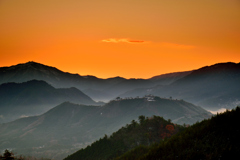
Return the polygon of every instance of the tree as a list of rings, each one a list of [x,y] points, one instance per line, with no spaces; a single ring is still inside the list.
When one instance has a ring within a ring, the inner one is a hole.
[[[168,122],[171,123],[171,119],[168,119]]]
[[[136,127],[137,123],[134,119],[133,121],[132,119],[131,124],[133,127]]]
[[[145,120],[145,116],[141,115],[142,116],[138,116],[140,117],[138,118],[141,125],[143,125]]]
[[[120,100],[121,98],[120,97],[116,97],[116,100]]]
[[[4,160],[12,160],[15,158],[13,156],[15,155],[11,152],[10,152],[6,149],[2,158]]]

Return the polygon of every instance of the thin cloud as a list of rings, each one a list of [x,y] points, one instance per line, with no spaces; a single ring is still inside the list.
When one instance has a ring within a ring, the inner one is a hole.
[[[181,44],[166,42],[152,42],[154,45],[154,43],[162,47],[168,48],[181,49],[191,49],[196,48],[196,46],[190,45]],[[149,41],[137,40],[133,40],[125,38],[120,39],[112,38],[108,38],[110,39],[105,39],[101,40],[101,42],[110,43],[125,43],[136,44],[149,43]]]
[[[144,43],[147,41],[139,40],[135,40],[125,39],[121,39],[109,38],[111,39],[107,39],[101,40],[101,42],[112,43],[131,43],[134,44],[132,43],[137,44]]]

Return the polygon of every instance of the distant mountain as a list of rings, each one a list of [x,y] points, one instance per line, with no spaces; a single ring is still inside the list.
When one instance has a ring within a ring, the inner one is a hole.
[[[121,77],[117,77],[105,79],[101,79],[93,76],[81,76],[77,74],[72,74],[58,70],[56,68],[44,65],[34,62],[27,62],[29,63],[15,65],[10,67],[4,67],[0,68],[0,83],[15,82],[23,82],[34,79],[45,81],[56,88],[66,88],[75,87],[86,93],[88,95],[95,100],[106,102],[119,96],[122,97],[131,97],[142,96],[150,94],[156,95],[162,97],[182,99],[201,106],[205,108],[205,109],[216,110],[223,108],[232,108],[239,104],[240,104],[240,82],[239,84],[240,76],[240,63],[221,63],[210,66],[203,67],[199,69],[191,71],[171,73],[157,76],[147,79],[125,79]]]
[[[118,158],[116,160],[124,160],[128,159],[135,160],[148,160],[152,159],[171,160],[175,159],[194,160],[204,159],[205,160],[213,160],[217,159],[230,160],[235,159],[239,156],[240,148],[240,136],[239,138],[240,130],[235,127],[239,125],[240,117],[240,109],[239,107],[231,111],[215,116],[208,120],[203,121],[187,128],[187,129],[180,133],[171,137],[171,138],[157,145],[154,145],[150,147],[140,146],[131,151],[126,153]]]
[[[56,88],[64,88],[75,87],[81,90],[86,92],[89,96],[95,100],[100,101],[107,101],[117,97],[119,95],[132,89],[141,88],[153,87],[157,85],[163,84],[167,84],[171,83],[177,79],[182,78],[186,73],[172,74],[166,75],[161,77],[148,79],[125,79],[121,77],[117,77],[105,79],[101,79],[93,76],[81,76],[77,74],[72,74],[67,72],[63,72],[54,67],[44,65],[39,63],[32,62],[25,63],[16,65],[8,67],[0,67],[0,84],[10,82],[15,82],[19,83],[24,82],[35,79],[37,80],[41,80],[45,81],[51,85]]]
[[[56,89],[50,85],[43,81],[36,80],[32,80],[27,82],[21,83],[7,83],[0,85],[0,123],[9,121],[17,119],[21,117],[41,114],[52,108],[52,107],[64,102],[67,101],[80,104],[87,104],[96,105],[98,104],[89,97],[79,90],[73,87],[71,88],[60,89]]]
[[[165,86],[159,86],[148,88],[136,89],[125,93],[119,96],[122,97],[129,97],[142,96],[148,94],[152,94],[157,95],[163,97],[171,97],[179,99],[183,99],[190,102],[201,106],[207,109],[215,110],[222,108],[227,108],[231,109],[240,103],[240,63],[236,64],[237,63],[220,63],[211,66],[207,66],[193,71],[189,74],[182,78],[177,80],[169,85]]]
[[[96,141],[89,146],[85,148],[78,151],[63,160],[70,160],[89,159],[93,160],[97,159],[106,160],[115,158],[134,148],[142,145],[149,146],[156,143],[160,143],[179,132],[185,129],[185,127],[178,125],[172,123],[166,120],[161,117],[155,116],[147,118],[144,116],[139,116],[139,123],[133,119],[131,123],[120,129],[116,132],[109,136],[106,135],[102,138]]]
[[[13,148],[15,152],[25,155],[33,154],[36,157],[40,157],[44,154],[46,158],[61,159],[80,149],[85,147],[106,134],[111,134],[120,128],[133,120],[137,120],[140,115],[151,117],[152,115],[161,116],[166,119],[172,119],[172,123],[184,124],[182,123],[192,124],[205,118],[209,118],[211,114],[200,107],[194,105],[181,100],[162,99],[158,97],[149,96],[144,98],[126,99],[120,99],[114,100],[102,106],[96,106],[78,105],[67,102],[62,104],[39,116],[36,116],[19,119],[15,121],[3,124],[0,124],[0,150],[7,148]]]
[[[72,74],[67,72],[63,72],[54,67],[44,65],[39,63],[33,62],[31,62],[33,61],[25,63],[16,65],[8,67],[1,67],[0,70],[0,85],[1,83],[14,82],[24,82],[35,79],[37,80],[41,80],[45,81],[54,87],[61,88],[78,87],[76,88],[85,89],[91,87],[100,87],[104,88],[106,84],[109,84],[103,80],[93,76],[81,76],[77,74]]]

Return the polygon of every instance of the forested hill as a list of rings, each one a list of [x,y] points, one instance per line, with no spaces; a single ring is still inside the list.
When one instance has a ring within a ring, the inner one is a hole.
[[[182,126],[173,124],[169,121],[164,120],[163,118],[158,116],[154,116],[150,118],[146,118],[145,116],[139,116],[139,123],[134,120],[132,122],[111,135],[109,138],[107,135],[86,148],[82,149],[64,159],[67,160],[80,160],[78,159],[91,160],[100,159],[102,160],[115,158],[120,155],[140,145],[148,146],[154,143],[159,143],[175,134],[184,129]]]
[[[165,160],[172,160],[176,159],[185,160],[198,160],[202,159],[207,160],[222,160],[226,160],[238,159],[235,157],[239,157],[240,149],[240,131],[239,127],[240,115],[240,108],[238,107],[234,110],[225,112],[225,113],[215,116],[208,120],[205,120],[190,127],[178,134],[173,136],[169,139],[158,145],[149,147],[140,146],[116,159],[121,160],[125,160],[129,159],[134,160],[154,160],[158,159]]]

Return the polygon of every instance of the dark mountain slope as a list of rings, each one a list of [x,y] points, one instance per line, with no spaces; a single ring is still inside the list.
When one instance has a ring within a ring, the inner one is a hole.
[[[215,116],[209,120],[205,120],[192,126],[188,128],[184,131],[177,135],[173,136],[165,142],[158,145],[148,148],[144,147],[144,152],[145,153],[137,152],[143,149],[139,147],[132,151],[127,153],[119,158],[117,159],[125,159],[137,160],[141,159],[152,160],[159,159],[166,160],[179,159],[190,160],[197,159],[214,160],[220,159],[224,160],[231,159],[235,159],[238,157],[240,150],[240,136],[239,138],[240,131],[238,127],[240,119],[240,109],[239,107],[234,110]],[[136,156],[135,153],[140,153]],[[141,157],[139,154],[142,154]],[[143,154],[146,153],[144,156]]]
[[[200,105],[208,109],[218,109],[223,107],[232,108],[238,104],[240,100],[239,95],[240,83],[240,63],[236,64],[237,63],[221,63],[201,68],[192,72],[188,75],[178,80],[167,86],[162,86],[154,87],[146,89],[141,89],[140,92],[142,94],[152,94],[157,95],[163,97],[171,97],[179,99],[183,99],[192,103]],[[132,92],[128,92],[120,96],[139,96],[137,92],[134,89]]]
[[[105,137],[100,139],[84,149],[82,149],[64,159],[67,160],[77,160],[81,159],[88,160],[93,160],[99,159],[103,160],[108,159],[112,159],[136,147],[136,146],[143,145],[148,146],[152,144],[162,142],[166,138],[168,138],[175,134],[184,129],[184,127],[171,123],[163,119],[162,117],[154,116],[150,118],[147,118],[143,116],[139,116],[139,123],[134,120],[129,124],[119,130],[108,137],[105,134]]]
[[[70,103],[64,103],[39,116],[24,118],[8,123],[0,124],[0,150],[7,148],[14,148],[17,153],[26,155],[31,154],[37,157],[41,157],[41,155],[48,153],[49,155],[43,157],[50,158],[63,158],[80,149],[88,145],[101,137],[105,134],[111,134],[131,121],[138,119],[139,115],[142,115],[150,117],[154,115],[161,116],[167,119],[172,119],[174,123],[178,123],[183,124],[183,123],[192,124],[205,118],[209,118],[211,114],[199,107],[193,105],[184,101],[176,100],[162,99],[158,97],[148,97],[144,98],[132,99],[115,100],[103,106],[95,106],[77,105]]]
[[[224,95],[225,96],[234,93],[240,89],[240,63],[237,64],[233,63],[224,63],[218,64],[212,66],[204,67],[193,72],[189,75],[173,83],[170,87],[170,92],[167,91],[167,94],[178,98],[182,98],[195,104],[204,104],[204,107],[213,108],[215,106],[219,106],[220,102],[210,105],[201,102],[208,100],[209,101],[214,98],[221,99],[220,97]],[[239,94],[233,94],[232,97],[240,100],[239,98]],[[235,107],[237,105],[229,103],[229,108]],[[164,89],[160,90],[154,93],[162,93]],[[224,103],[221,104],[224,105]]]
[[[0,85],[0,110],[1,118],[0,122],[7,122],[18,118],[22,116],[27,116],[32,115],[41,114],[45,112],[54,106],[63,102],[68,101],[75,103],[84,104],[92,104],[96,105],[97,103],[95,102],[89,97],[76,88],[60,89],[56,89],[50,85],[43,81],[33,80],[28,82],[20,83],[7,83]]]

